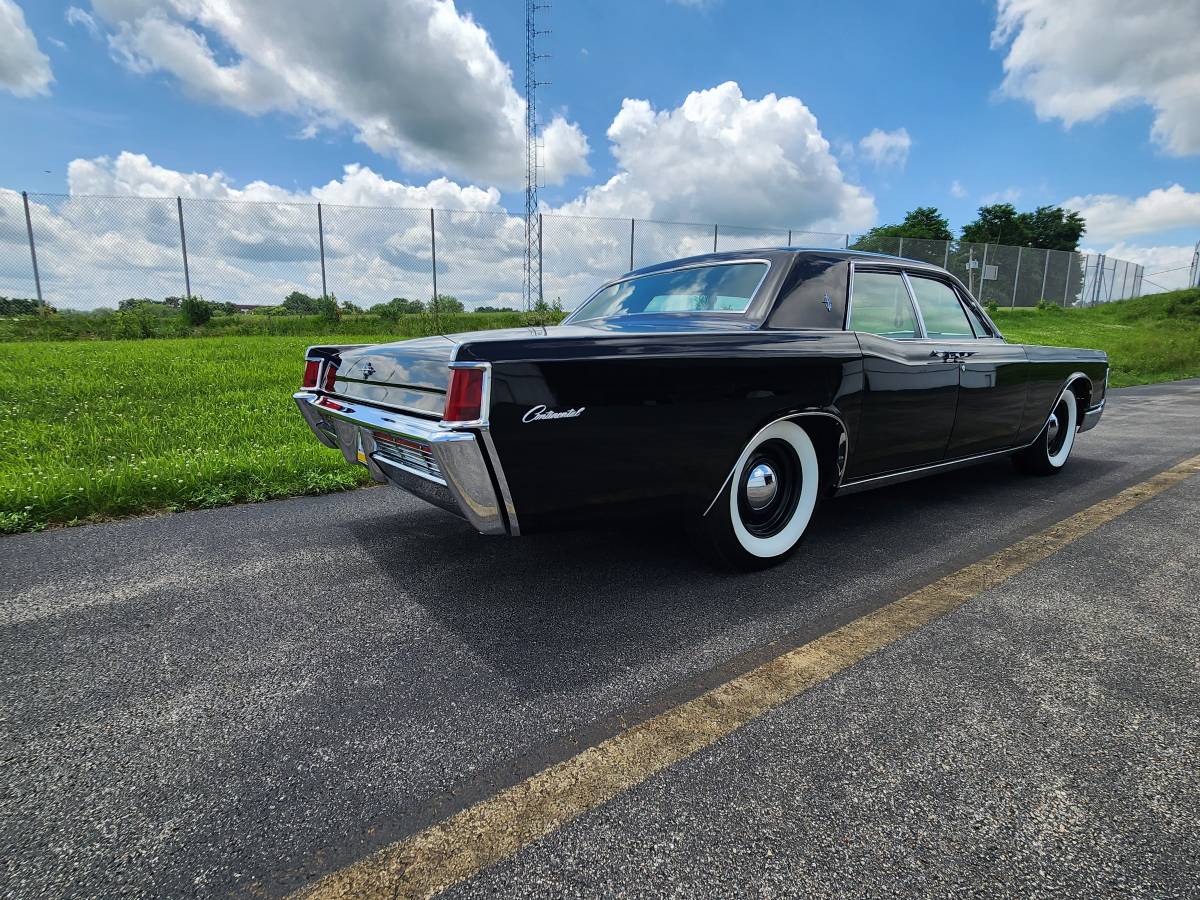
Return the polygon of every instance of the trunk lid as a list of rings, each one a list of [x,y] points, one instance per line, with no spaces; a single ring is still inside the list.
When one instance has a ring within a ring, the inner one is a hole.
[[[333,393],[364,402],[411,411],[436,417],[442,416],[450,377],[449,363],[457,345],[455,341],[442,335],[360,348],[342,352]]]

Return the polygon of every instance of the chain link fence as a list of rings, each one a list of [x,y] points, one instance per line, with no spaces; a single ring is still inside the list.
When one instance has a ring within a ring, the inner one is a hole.
[[[276,305],[295,290],[312,296],[333,295],[365,309],[398,297],[426,301],[437,295],[457,297],[468,308],[521,306],[525,223],[521,216],[492,211],[459,211],[182,199],[29,194],[0,189],[0,297],[35,297],[59,308],[116,307],[123,299],[195,296],[247,306]],[[1087,305],[1137,296],[1142,292],[1143,268],[1108,256],[1023,247],[825,233],[775,228],[578,217],[545,213],[537,222],[544,266],[534,295],[571,310],[602,282],[637,267],[702,253],[777,246],[857,249],[913,258],[948,268],[983,302],[1006,307],[1030,307],[1043,301],[1064,306]]]

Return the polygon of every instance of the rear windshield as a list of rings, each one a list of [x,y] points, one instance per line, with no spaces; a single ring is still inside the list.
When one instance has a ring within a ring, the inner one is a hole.
[[[639,276],[606,287],[589,299],[570,317],[570,321],[640,314],[667,313],[743,313],[748,307],[755,291],[767,272],[767,263],[752,262],[724,265],[700,266]]]

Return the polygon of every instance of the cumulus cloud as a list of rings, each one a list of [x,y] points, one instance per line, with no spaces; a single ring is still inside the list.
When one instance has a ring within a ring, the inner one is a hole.
[[[524,170],[524,100],[516,91],[511,70],[498,56],[486,31],[449,0],[364,0],[339,6],[333,15],[324,0],[93,0],[93,9],[108,28],[113,55],[134,73],[168,73],[191,95],[251,114],[280,111],[302,118],[310,135],[321,128],[347,126],[369,147],[416,170],[443,171],[506,186],[520,185]],[[586,172],[587,141],[578,126],[557,116],[546,126],[546,183],[558,183],[571,174]]]
[[[1178,246],[1149,246],[1120,242],[1109,246],[1104,252],[1108,257],[1144,266],[1141,293],[1146,294],[1186,288],[1195,249],[1192,245]],[[1084,252],[1095,253],[1097,249],[1088,249]]]
[[[896,167],[903,168],[907,161],[912,144],[911,136],[904,127],[889,132],[876,128],[859,141],[858,149],[864,157],[878,167]]]
[[[68,166],[68,185],[71,194],[134,197],[181,197],[199,199],[287,203],[322,202],[349,206],[428,207],[451,210],[501,211],[499,190],[471,185],[462,186],[446,178],[435,179],[424,185],[410,185],[387,179],[365,166],[354,164],[345,166],[342,177],[302,193],[261,181],[254,181],[241,188],[237,187],[222,173],[184,173],[154,164],[147,156],[126,151],[115,158],[75,159]]]
[[[1117,108],[1148,103],[1156,112],[1151,136],[1172,155],[1200,154],[1200,68],[1196,62],[1195,34],[1200,33],[1200,4],[1193,0],[998,0],[998,15],[992,39],[994,47],[1007,48],[1002,92],[1031,102],[1040,119],[1059,119],[1067,126],[1096,119]]]
[[[1142,196],[1133,198],[1112,194],[1096,194],[1072,197],[1062,202],[1061,206],[1079,211],[1087,222],[1087,239],[1098,244],[1121,242],[1138,235],[1160,233],[1179,228],[1191,228],[1200,230],[1200,192],[1189,192],[1177,183],[1165,188],[1154,189]]]
[[[23,12],[13,0],[0,0],[0,47],[4,48],[0,56],[0,87],[20,97],[29,97],[48,94],[53,77],[49,59],[40,49],[36,38],[26,23]]]
[[[959,199],[965,198],[969,193],[958,179],[954,179],[950,186],[949,191],[952,196]]]
[[[759,99],[745,98],[736,82],[727,82],[711,89],[692,92],[677,109],[655,110],[647,100],[625,99],[607,132],[619,172],[558,210],[575,215],[633,217],[693,222],[760,223],[835,232],[862,230],[876,221],[874,198],[860,187],[847,183],[813,114],[798,98],[768,94]]]

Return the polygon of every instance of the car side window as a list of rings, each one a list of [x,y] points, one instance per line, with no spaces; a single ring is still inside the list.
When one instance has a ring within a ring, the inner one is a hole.
[[[929,339],[975,339],[975,333],[960,301],[954,290],[944,282],[909,274],[909,280]]]
[[[964,300],[962,304],[968,315],[977,338],[987,338],[994,337],[993,333],[976,310],[968,303]]]
[[[849,330],[870,333],[898,340],[913,340],[919,335],[915,313],[902,277],[896,272],[854,272],[849,325]]]

